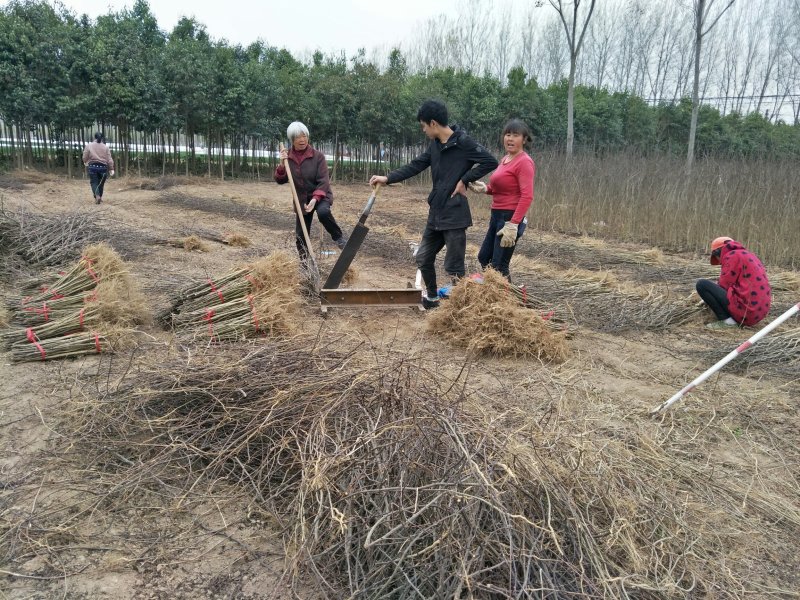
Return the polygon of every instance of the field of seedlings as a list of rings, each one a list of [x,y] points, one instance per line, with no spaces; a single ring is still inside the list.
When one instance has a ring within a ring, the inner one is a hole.
[[[148,599],[487,598],[641,598],[800,598],[800,319],[791,319],[662,415],[649,412],[753,334],[753,330],[708,331],[703,325],[713,319],[693,294],[695,279],[717,275],[705,255],[675,249],[706,233],[701,221],[694,232],[657,231],[662,246],[614,242],[529,227],[512,260],[513,289],[490,272],[481,284],[463,279],[435,312],[406,308],[332,308],[325,316],[296,258],[291,197],[285,185],[173,177],[111,180],[102,205],[94,205],[87,181],[17,170],[0,182],[0,598]],[[371,228],[343,287],[372,289],[413,287],[416,269],[410,248],[425,227],[427,187],[408,185],[383,189],[367,224]],[[574,215],[574,229],[642,240],[670,210],[625,220],[612,202],[599,208],[588,201]],[[775,294],[770,320],[800,301],[800,274],[779,247],[769,245],[765,262]],[[371,191],[366,184],[334,184],[333,214],[349,233]],[[484,197],[471,196],[475,225],[468,231],[467,270],[478,272],[476,256],[490,214]],[[334,264],[338,250],[316,221],[310,235],[323,279]],[[560,207],[533,204],[532,223],[546,228]],[[569,197],[568,181],[549,180],[551,197]],[[638,195],[649,180],[644,171],[631,185]],[[717,197],[711,185],[696,201]]]

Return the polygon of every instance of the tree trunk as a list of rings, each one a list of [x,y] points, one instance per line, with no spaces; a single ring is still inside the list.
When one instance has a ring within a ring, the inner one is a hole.
[[[570,70],[568,82],[567,113],[567,143],[566,147],[567,157],[571,158],[573,154],[574,132],[574,86],[577,58],[573,53],[570,60]]]
[[[695,16],[695,38],[694,61],[694,75],[692,97],[692,108],[687,155],[687,162],[686,166],[687,172],[691,172],[693,166],[695,155],[695,147],[696,133],[699,110],[699,94],[700,66],[702,39],[703,35],[702,30],[702,17],[706,0],[697,0]]]

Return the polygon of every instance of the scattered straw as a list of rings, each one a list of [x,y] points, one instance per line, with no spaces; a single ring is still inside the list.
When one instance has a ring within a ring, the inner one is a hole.
[[[225,243],[233,247],[241,247],[246,248],[251,246],[252,244],[251,240],[246,236],[242,234],[238,233],[232,233],[225,238]]]
[[[0,327],[6,327],[9,322],[9,313],[4,303],[0,302]]]
[[[209,249],[208,245],[195,235],[191,235],[184,239],[182,245],[185,250],[190,251],[195,251],[195,250],[208,253]]]
[[[442,302],[442,306],[431,315],[429,321],[429,330],[473,352],[499,356],[522,357],[534,357],[548,361],[562,362],[569,354],[565,334],[554,332],[538,314],[521,306],[516,298],[508,289],[508,282],[495,271],[486,270],[481,284],[471,279],[462,279],[451,291],[450,299]]]
[[[792,271],[780,271],[772,273],[773,272],[768,273],[768,278],[773,291],[800,292],[800,273]]]

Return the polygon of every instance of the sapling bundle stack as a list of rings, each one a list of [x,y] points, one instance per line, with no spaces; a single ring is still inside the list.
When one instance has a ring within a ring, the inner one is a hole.
[[[11,348],[11,355],[13,360],[18,362],[51,360],[55,359],[76,357],[85,355],[105,353],[120,349],[129,344],[134,332],[127,332],[121,330],[102,334],[94,331],[76,333],[40,341],[33,339],[29,343],[21,344],[14,344]]]
[[[125,272],[124,263],[117,253],[106,243],[100,243],[85,247],[80,259],[76,265],[57,279],[51,286],[46,286],[36,295],[23,299],[23,306],[29,304],[35,305],[44,302],[81,294],[90,291],[102,280],[118,276]]]
[[[224,277],[225,283],[217,286],[210,279],[206,287],[212,289],[201,295],[196,295],[196,290],[183,294],[195,296],[189,301],[181,304],[179,313],[172,315],[173,326],[177,329],[194,331],[196,336],[208,335],[214,341],[243,339],[259,335],[278,335],[291,333],[295,328],[293,319],[300,306],[300,280],[297,259],[285,252],[277,252],[257,262],[247,269],[236,271],[237,277],[232,279],[230,274]]]
[[[297,261],[289,253],[276,252],[246,267],[234,270],[220,277],[208,278],[205,282],[187,287],[173,299],[169,317],[174,326],[182,327],[189,323],[196,322],[198,311],[202,311],[250,296],[256,295],[267,287],[286,284],[293,288],[291,273],[298,270]]]
[[[32,298],[26,298],[17,313],[17,320],[28,326],[3,332],[0,336],[0,340],[10,346],[13,360],[43,360],[101,352],[121,347],[127,343],[134,332],[132,328],[146,321],[149,317],[144,299],[134,285],[118,255],[104,243],[84,248],[83,256],[76,266],[65,273],[54,283]]]

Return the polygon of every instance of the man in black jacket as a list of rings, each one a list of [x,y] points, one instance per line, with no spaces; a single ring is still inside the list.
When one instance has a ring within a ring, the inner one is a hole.
[[[370,179],[370,185],[397,183],[418,174],[427,168],[431,168],[433,187],[428,197],[429,209],[428,220],[415,258],[426,286],[426,295],[423,299],[423,306],[427,309],[436,308],[439,302],[435,266],[436,255],[443,247],[447,247],[444,264],[445,272],[456,278],[463,277],[465,273],[466,229],[472,225],[471,213],[466,196],[466,186],[493,171],[498,165],[497,160],[484,148],[473,140],[457,126],[448,126],[448,110],[442,102],[428,99],[420,108],[417,117],[425,134],[431,141],[428,149],[410,163],[391,172],[386,176],[373,175]]]

